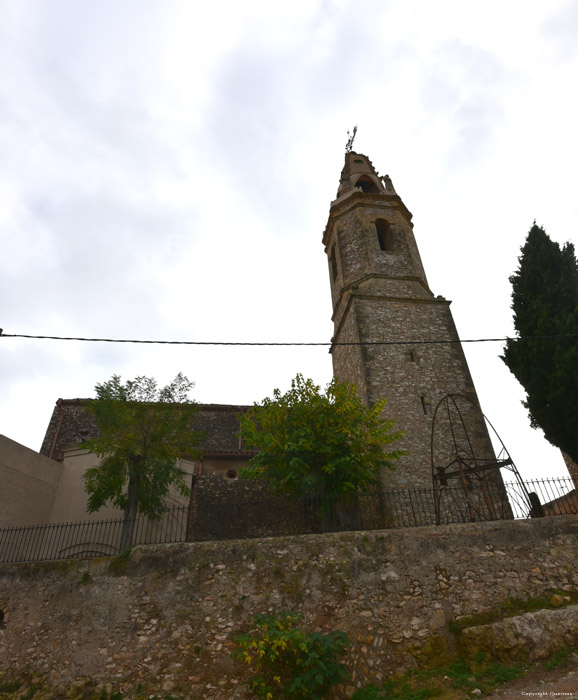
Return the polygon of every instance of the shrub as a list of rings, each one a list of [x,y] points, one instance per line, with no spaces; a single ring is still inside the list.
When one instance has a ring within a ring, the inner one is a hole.
[[[250,688],[257,696],[270,700],[318,700],[333,686],[345,680],[348,674],[340,659],[350,642],[345,632],[333,631],[328,634],[308,633],[300,626],[303,616],[284,611],[276,615],[257,615],[254,619],[255,631],[237,637],[233,657],[240,658],[250,665],[254,672],[250,679]]]

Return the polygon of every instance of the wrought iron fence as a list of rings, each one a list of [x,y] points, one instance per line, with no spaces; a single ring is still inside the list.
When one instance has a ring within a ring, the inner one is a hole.
[[[132,544],[147,544],[181,542],[187,541],[187,527],[189,507],[172,507],[163,513],[162,517],[156,521],[152,521],[142,516],[137,517],[135,521],[120,519],[51,524],[9,528],[0,530],[0,563],[44,561],[67,559],[89,559],[99,557],[115,556],[119,554],[123,528],[130,528],[134,525],[132,536]]]
[[[170,507],[158,520],[152,521],[140,515],[133,524],[122,519],[16,527],[0,530],[0,563],[90,558],[119,555],[123,528],[133,528],[132,545],[234,539],[341,531],[399,528],[488,520],[539,517],[578,513],[578,492],[571,479],[557,478],[499,484],[447,486],[437,492],[433,489],[412,489],[356,495],[348,499],[309,498],[295,499],[274,495],[267,497],[242,497],[238,494],[220,499],[194,499],[189,507]]]

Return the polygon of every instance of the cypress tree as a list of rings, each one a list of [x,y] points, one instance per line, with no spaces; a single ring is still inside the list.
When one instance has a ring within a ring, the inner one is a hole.
[[[534,222],[521,252],[518,270],[509,278],[512,285],[512,306],[517,337],[507,342],[502,359],[525,389],[527,397],[523,404],[528,410],[532,428],[540,427],[549,441],[578,462],[578,412],[576,404],[578,400],[578,267],[572,243],[566,243],[562,248],[550,239],[546,232]]]

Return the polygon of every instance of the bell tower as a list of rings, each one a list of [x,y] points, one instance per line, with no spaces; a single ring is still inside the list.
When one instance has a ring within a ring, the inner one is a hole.
[[[339,380],[357,383],[362,399],[370,406],[384,396],[388,402],[386,414],[405,434],[399,445],[409,453],[398,462],[397,470],[383,474],[384,489],[432,487],[431,450],[433,415],[440,400],[449,394],[464,394],[472,403],[467,412],[468,434],[475,443],[476,454],[487,460],[496,460],[450,310],[450,302],[430,290],[413,231],[412,215],[396,192],[388,175],[380,177],[367,156],[347,151],[336,198],[332,203],[323,241],[328,258],[333,310],[334,334],[331,349],[334,373]],[[451,450],[451,427],[445,438]]]

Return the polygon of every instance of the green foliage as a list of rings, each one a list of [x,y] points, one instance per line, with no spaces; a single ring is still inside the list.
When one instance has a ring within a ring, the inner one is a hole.
[[[512,681],[523,675],[523,667],[519,664],[509,665],[497,663],[488,666],[481,672],[481,678],[491,686],[492,688],[507,682]]]
[[[520,664],[508,665],[498,663],[489,665],[485,667],[480,671],[474,672],[471,667],[464,662],[460,660],[451,665],[446,672],[447,677],[452,678],[452,687],[471,690],[477,687],[481,689],[485,692],[489,692],[503,683],[514,680],[522,675],[524,671]]]
[[[298,374],[285,395],[275,388],[273,399],[267,398],[242,417],[241,432],[245,446],[260,450],[242,474],[251,478],[267,478],[278,491],[296,495],[313,495],[339,498],[369,488],[375,483],[381,468],[393,468],[393,461],[403,453],[399,450],[387,452],[383,449],[401,437],[402,432],[392,432],[393,424],[382,416],[387,401],[382,400],[371,408],[363,404],[354,385],[332,381],[323,394],[313,381]]]
[[[180,372],[171,383],[160,390],[152,377],[138,377],[123,384],[116,374],[109,381],[96,385],[97,398],[87,406],[94,417],[98,430],[98,436],[85,441],[84,446],[102,460],[100,464],[87,470],[84,476],[85,486],[88,496],[87,509],[93,513],[109,502],[124,511],[126,522],[121,551],[130,545],[131,530],[138,511],[153,519],[158,519],[165,509],[165,497],[173,484],[182,495],[189,495],[184,473],[176,465],[178,458],[183,456],[198,457],[202,434],[191,429],[191,423],[197,411],[197,405],[187,397],[193,384]]]
[[[105,383],[96,385],[97,398],[87,406],[94,417],[98,428],[98,436],[85,441],[84,446],[103,460],[99,466],[87,470],[84,479],[89,498],[88,507],[91,512],[99,509],[109,502],[124,510],[128,503],[128,482],[137,482],[138,510],[153,518],[158,517],[164,509],[163,499],[172,483],[184,494],[188,493],[183,474],[175,465],[178,458],[186,454],[197,456],[200,435],[190,429],[198,407],[187,397],[192,385],[180,372],[170,384],[160,390],[154,378],[140,377],[122,384],[118,374]]]
[[[451,683],[450,684],[452,688],[461,688],[467,690],[472,690],[481,685],[480,674],[475,675],[469,665],[462,660],[457,660],[446,669],[445,673],[445,677],[451,679]]]
[[[563,648],[556,653],[549,659],[543,663],[543,666],[546,671],[550,671],[555,669],[566,664],[570,658],[572,654],[571,650],[567,648]]]
[[[440,695],[441,691],[439,688],[422,684],[410,674],[408,677],[397,681],[387,681],[384,685],[385,694],[381,696],[388,699],[403,700],[423,700]]]
[[[416,669],[401,675],[390,677],[381,688],[371,685],[358,690],[353,696],[351,700],[416,700],[422,700],[439,696],[456,698],[456,690],[461,691],[469,697],[472,691],[477,688],[481,690],[483,694],[489,694],[497,687],[509,681],[514,680],[523,675],[524,671],[521,665],[490,664],[476,670],[459,658],[450,665],[430,670]]]
[[[21,688],[22,684],[20,681],[9,681],[0,680],[0,692],[5,693],[15,693]]]
[[[526,406],[533,428],[540,427],[548,440],[578,462],[578,413],[575,409],[575,398],[578,392],[578,267],[572,243],[568,243],[562,248],[550,239],[543,229],[534,224],[521,251],[518,270],[510,277],[515,327],[518,337],[507,342],[502,359],[524,388],[527,395]],[[559,336],[563,335],[575,337],[531,339],[534,336]]]
[[[339,660],[349,643],[346,633],[336,631],[326,634],[306,632],[300,625],[303,616],[282,612],[277,615],[255,615],[255,629],[253,633],[238,636],[232,656],[241,659],[252,667],[253,673],[250,679],[250,687],[253,693],[267,700],[318,700],[333,686],[345,680],[348,674],[344,666]]]

